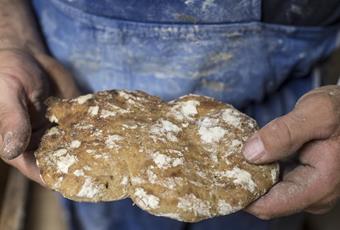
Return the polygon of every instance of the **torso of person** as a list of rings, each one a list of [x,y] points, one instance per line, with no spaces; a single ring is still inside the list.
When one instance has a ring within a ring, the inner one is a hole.
[[[241,0],[122,0],[31,0],[47,45],[52,55],[73,72],[79,86],[84,93],[110,89],[142,90],[166,100],[171,100],[185,94],[194,93],[210,96],[222,101],[230,103],[254,117],[261,126],[274,118],[288,112],[300,96],[317,85],[313,79],[312,70],[316,63],[327,56],[337,47],[339,14],[340,7],[337,1],[301,0]],[[269,228],[269,224],[243,212],[190,225],[189,228],[183,223],[149,215],[135,207],[127,200],[117,201],[112,203],[86,204],[78,204],[64,199],[74,229],[118,229],[155,229],[172,230],[189,229],[194,230],[207,229],[246,229],[263,230]]]
[[[73,71],[79,85],[84,93],[114,88],[146,91],[167,101],[189,93],[203,94],[230,103],[254,116],[262,124],[290,110],[299,96],[313,87],[311,69],[319,60],[326,57],[336,46],[340,8],[338,1],[294,0],[287,1],[269,0],[247,0],[243,1],[225,0],[112,0],[99,0],[95,1],[83,0],[32,0],[49,49],[54,56]],[[320,7],[326,5],[331,7]]]

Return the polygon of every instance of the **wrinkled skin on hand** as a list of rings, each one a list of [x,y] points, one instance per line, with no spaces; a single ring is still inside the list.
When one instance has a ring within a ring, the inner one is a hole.
[[[263,219],[271,219],[276,217],[289,215],[297,212],[304,211],[316,214],[320,214],[328,211],[336,202],[340,195],[340,86],[329,86],[316,89],[308,93],[299,99],[294,109],[289,113],[272,121],[256,133],[247,142],[244,149],[244,154],[248,161],[258,164],[271,162],[286,158],[294,154],[299,159],[299,165],[289,172],[284,174],[282,180],[273,187],[266,195],[256,201],[248,207],[247,211],[256,216]]]
[[[67,98],[77,96],[79,93],[69,73],[58,63],[50,57],[44,54],[35,54],[34,56],[27,52],[21,50],[12,49],[8,50],[0,50],[0,149],[0,156],[4,161],[20,170],[23,174],[37,182],[43,184],[40,178],[38,169],[32,152],[37,146],[44,131],[47,127],[48,123],[44,117],[45,111],[44,101],[48,96],[53,95]]]

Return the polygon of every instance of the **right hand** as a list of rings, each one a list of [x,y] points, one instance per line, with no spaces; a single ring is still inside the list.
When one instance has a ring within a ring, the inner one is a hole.
[[[56,61],[52,58],[42,53],[33,54],[19,49],[0,49],[0,148],[0,157],[6,162],[16,168],[29,178],[43,185],[43,183],[39,175],[39,170],[37,167],[33,152],[38,146],[41,136],[48,126],[48,123],[45,118],[45,110],[44,101],[47,97],[52,95],[64,98],[71,98],[80,94],[70,74]]]

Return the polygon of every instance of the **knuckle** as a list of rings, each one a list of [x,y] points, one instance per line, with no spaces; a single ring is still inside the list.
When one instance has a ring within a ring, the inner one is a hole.
[[[7,75],[17,79],[21,80],[21,82],[26,82],[26,84],[33,84],[29,80],[34,80],[38,78],[42,73],[36,60],[32,55],[24,51],[17,49],[13,50],[1,50],[0,55],[0,71],[3,75]]]
[[[279,122],[280,127],[283,132],[284,133],[286,138],[285,137],[287,147],[290,149],[292,147],[293,143],[293,131],[289,124],[287,120],[286,121],[287,117],[286,116],[286,119],[280,119]]]
[[[319,101],[320,99],[319,105],[320,103],[320,112],[321,110],[324,114],[323,118],[328,118],[324,120],[325,124],[325,126],[324,127],[326,132],[330,132],[334,131],[334,129],[338,124],[339,122],[336,115],[336,108],[335,104],[331,98],[328,94],[324,94],[322,95],[321,95]]]
[[[271,130],[270,135],[272,135],[272,138],[276,140],[275,142],[277,146],[281,146],[285,149],[291,149],[293,146],[293,133],[292,129],[289,125],[286,117],[282,117],[277,119],[276,119],[271,123],[269,124],[270,132]]]
[[[25,61],[26,57],[25,59],[26,53],[25,55],[22,51],[15,49],[12,50],[2,50],[0,54],[0,58],[2,61],[0,65],[0,67],[13,68],[17,66],[19,66],[24,65]]]
[[[317,132],[318,131],[322,137],[328,136],[333,133],[339,124],[339,118],[337,114],[338,107],[336,102],[332,96],[326,91],[317,91],[319,92],[312,93],[304,98],[299,104],[298,108],[303,108],[309,113],[309,115],[315,123],[311,124],[318,128]]]
[[[1,79],[1,83],[4,87],[5,86],[13,92],[21,92],[23,88],[21,81],[15,77],[10,75],[5,74],[3,75],[2,75],[0,79]]]

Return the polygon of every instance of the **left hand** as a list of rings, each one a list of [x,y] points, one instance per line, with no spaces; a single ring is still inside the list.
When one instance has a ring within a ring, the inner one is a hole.
[[[244,155],[248,161],[256,164],[273,162],[297,154],[299,165],[291,171],[283,175],[282,180],[272,187],[268,193],[256,201],[247,208],[248,212],[262,219],[271,219],[276,217],[285,216],[302,211],[306,211],[315,214],[320,214],[330,210],[340,196],[340,86],[327,86],[313,90],[300,98],[295,107],[291,112],[283,116],[272,121],[261,129],[248,140],[244,149]]]
[[[17,168],[22,174],[35,181],[43,185],[33,153],[38,146],[42,135],[49,126],[49,124],[45,118],[46,109],[43,101],[49,96],[58,96],[64,98],[71,98],[80,94],[74,82],[70,73],[59,63],[56,60],[44,53],[35,53],[22,49],[16,49],[0,49],[0,148],[0,159]]]

